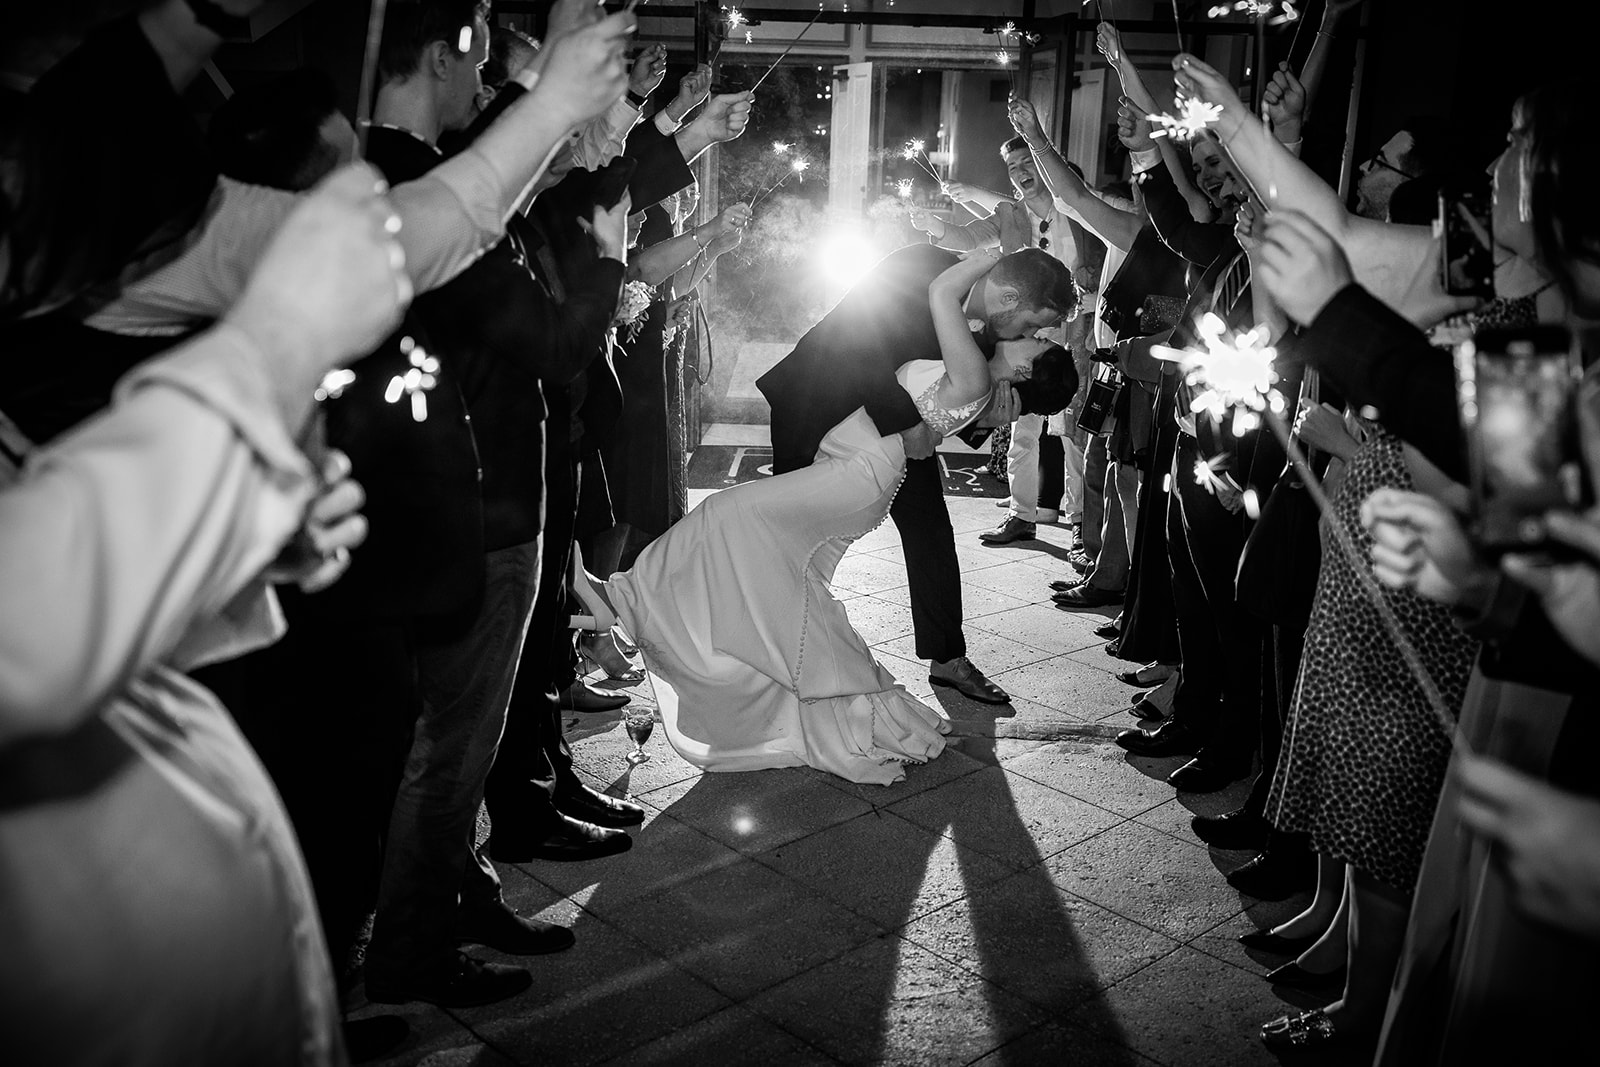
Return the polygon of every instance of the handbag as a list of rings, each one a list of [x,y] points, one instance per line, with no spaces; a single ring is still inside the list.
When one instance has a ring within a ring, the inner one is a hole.
[[[1321,549],[1319,510],[1295,467],[1288,463],[1275,482],[1245,543],[1236,574],[1236,598],[1242,607],[1271,624],[1303,630],[1309,622],[1320,571]],[[1319,392],[1315,372],[1308,370],[1300,394],[1315,403]],[[1308,462],[1314,471],[1318,466],[1308,455]]]

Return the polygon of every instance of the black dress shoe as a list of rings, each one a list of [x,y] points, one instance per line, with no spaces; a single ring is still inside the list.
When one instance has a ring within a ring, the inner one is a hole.
[[[522,968],[478,960],[458,952],[452,964],[436,973],[414,977],[408,980],[390,981],[368,977],[365,983],[367,999],[375,1003],[400,1003],[422,1001],[449,1008],[478,1006],[496,1002],[517,995],[532,986],[532,976]]]
[[[1146,694],[1127,710],[1136,718],[1143,720],[1149,720],[1164,721],[1168,719],[1169,712],[1153,700]]]
[[[1050,589],[1055,593],[1063,592],[1083,586],[1087,580],[1080,576],[1073,580],[1057,580],[1049,583]]]
[[[562,709],[590,713],[606,712],[620,709],[630,703],[631,699],[627,694],[605,691],[578,680],[561,693],[558,699],[558,706]]]
[[[533,860],[568,862],[591,860],[621,853],[631,848],[632,839],[622,830],[602,827],[561,814],[557,825],[543,836],[497,837],[491,828],[488,850],[491,858],[501,862],[527,862]]]
[[[1246,948],[1282,955],[1298,955],[1318,940],[1318,936],[1290,937],[1276,934],[1269,931],[1254,931],[1238,936],[1238,942]]]
[[[1015,515],[1009,515],[997,528],[979,534],[979,539],[982,543],[994,545],[1010,543],[1021,540],[1033,540],[1036,535],[1036,523],[1024,520]]]
[[[1218,791],[1250,774],[1251,767],[1250,763],[1208,762],[1197,756],[1167,775],[1167,783],[1180,791],[1196,793],[1209,793]]]
[[[930,672],[929,680],[932,685],[952,688],[977,702],[989,704],[1006,704],[1010,702],[1010,696],[987,678],[965,655],[954,661],[947,674],[937,674]]]
[[[1345,981],[1347,968],[1343,965],[1331,972],[1321,974],[1303,969],[1297,962],[1291,961],[1269,972],[1265,976],[1270,983],[1300,990],[1317,991],[1342,988]]]
[[[1107,639],[1114,639],[1120,636],[1120,627],[1117,622],[1113,620],[1095,628],[1094,633],[1096,636]]]
[[[393,1050],[409,1036],[411,1028],[405,1019],[397,1015],[377,1015],[361,1019],[345,1020],[342,1026],[344,1041],[348,1057],[352,1063],[361,1063],[380,1058]]]
[[[1124,593],[1120,591],[1104,590],[1085,584],[1053,595],[1052,600],[1058,609],[1067,611],[1096,608],[1123,603]]]
[[[1316,882],[1316,859],[1312,853],[1288,853],[1265,851],[1226,875],[1226,880],[1237,890],[1256,899],[1272,901],[1284,900],[1296,893],[1313,889]]]
[[[558,790],[555,801],[558,812],[574,819],[601,827],[620,828],[642,824],[647,812],[642,805],[610,796],[581,785],[570,791]]]
[[[523,956],[549,954],[571,948],[576,938],[568,928],[521,915],[502,901],[491,904],[460,907],[457,914],[457,938],[460,943],[477,944],[511,955]]]
[[[1135,754],[1154,757],[1165,757],[1179,755],[1191,755],[1201,747],[1202,742],[1183,722],[1169,721],[1153,730],[1129,729],[1118,734],[1115,740],[1118,745]]]
[[[1240,809],[1215,816],[1197,815],[1191,819],[1191,825],[1196,835],[1206,843],[1222,849],[1247,849],[1259,850],[1265,847],[1271,827],[1259,814]]]

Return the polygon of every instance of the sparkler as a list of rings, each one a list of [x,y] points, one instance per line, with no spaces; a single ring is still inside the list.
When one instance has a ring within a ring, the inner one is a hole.
[[[400,351],[407,356],[410,366],[404,373],[392,377],[385,390],[384,398],[387,403],[393,404],[408,396],[414,421],[422,422],[427,420],[427,405],[426,394],[436,386],[441,363],[407,335],[400,340]]]
[[[1172,0],[1171,4],[1174,17],[1176,34],[1177,34],[1179,52],[1185,52],[1186,48],[1184,43],[1180,17],[1178,9],[1178,0]]]
[[[1175,142],[1187,142],[1199,135],[1221,116],[1222,108],[1194,97],[1179,96],[1175,100],[1177,116],[1155,112],[1146,116],[1154,126],[1151,132],[1151,138],[1169,137]]]
[[[792,50],[821,17],[825,10],[824,4],[819,3],[818,11],[760,77],[751,88],[751,92],[755,91]]]
[[[798,175],[803,184],[804,174],[810,165],[809,161],[803,158],[796,158],[791,163],[789,168],[771,185],[759,195],[755,199],[751,206],[752,213],[761,202],[786,183],[790,177]]]
[[[1468,749],[1456,728],[1455,716],[1369,565],[1366,555],[1354,542],[1344,523],[1331,513],[1331,503],[1282,416],[1285,405],[1281,396],[1270,387],[1278,379],[1270,364],[1276,351],[1267,343],[1268,331],[1262,326],[1229,337],[1224,322],[1211,312],[1201,318],[1197,330],[1205,351],[1157,346],[1152,351],[1158,358],[1176,361],[1186,373],[1186,381],[1202,390],[1191,405],[1193,411],[1219,418],[1231,408],[1244,410],[1246,427],[1253,428],[1265,420],[1284,447],[1289,460],[1332,535],[1455,750],[1466,753]],[[1195,468],[1196,482],[1214,491],[1213,479],[1220,482],[1214,461],[1200,461]],[[1235,434],[1239,432],[1240,421],[1237,409],[1234,413]],[[1246,490],[1244,504],[1251,507],[1253,494]]]
[[[896,184],[898,195],[903,199],[911,199],[914,189],[914,183],[912,179],[899,179]]]
[[[915,138],[907,141],[902,152],[902,159],[915,162],[927,172],[933,180],[942,186],[944,181],[931,162],[925,151],[926,145],[925,139]]]
[[[365,159],[376,88],[375,84],[378,56],[386,13],[387,0],[371,0],[369,19],[361,76],[359,84],[356,127],[358,139],[357,159]]]

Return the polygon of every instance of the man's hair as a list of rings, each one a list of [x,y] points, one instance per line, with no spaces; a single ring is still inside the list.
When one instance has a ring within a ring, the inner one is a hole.
[[[385,16],[378,63],[378,83],[383,84],[408,78],[418,72],[423,52],[434,42],[443,41],[454,51],[458,49],[462,27],[475,28],[479,18],[487,22],[490,8],[489,0],[395,0],[388,5]]]
[[[488,57],[482,71],[482,81],[485,86],[499,88],[509,80],[513,57],[520,52],[538,53],[540,43],[526,34],[511,28],[498,26],[493,28],[490,35]]]
[[[1465,163],[1465,140],[1459,127],[1453,121],[1433,116],[1412,116],[1399,128],[1411,134],[1413,141],[1412,148],[1394,163],[1414,178],[1454,170]]]
[[[321,137],[321,125],[338,110],[337,92],[329,76],[313,68],[301,68],[236,92],[215,112],[208,129],[208,143],[221,173],[242,182],[295,191],[307,190],[338,164],[338,149]]]
[[[1039,353],[1032,363],[1032,373],[1029,379],[1014,383],[1022,414],[1052,415],[1063,410],[1072,402],[1079,385],[1079,377],[1071,352],[1059,345],[1051,344]]]
[[[1079,307],[1079,296],[1070,272],[1064,264],[1044,251],[1036,248],[1026,248],[1001,257],[993,269],[991,276],[996,282],[1017,290],[1022,307],[1043,308],[1058,312],[1063,317],[1070,317]]]
[[[1031,150],[1025,137],[1018,135],[1012,137],[1003,143],[1000,150],[1000,155],[1004,158],[1014,151],[1025,150]]]

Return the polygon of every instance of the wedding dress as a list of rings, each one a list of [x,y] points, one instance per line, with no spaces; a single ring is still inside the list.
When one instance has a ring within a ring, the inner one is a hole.
[[[900,435],[881,436],[863,407],[829,431],[812,466],[714,493],[645,550],[630,571],[612,576],[606,587],[618,618],[638,645],[654,680],[666,737],[685,761],[714,772],[811,765],[855,782],[889,784],[904,778],[903,763],[928,761],[942,752],[950,721],[940,712],[913,698],[874,658],[829,587],[848,544],[881,525],[904,475],[905,455]],[[988,396],[951,411],[936,401],[945,368],[941,361],[923,360],[905,363],[896,374],[929,425],[944,435],[962,429],[982,412]]]

